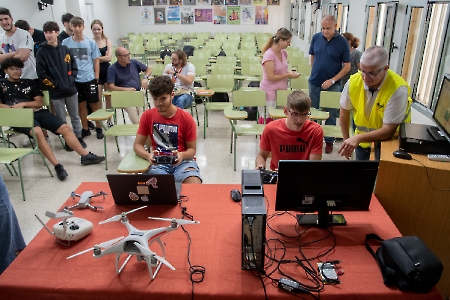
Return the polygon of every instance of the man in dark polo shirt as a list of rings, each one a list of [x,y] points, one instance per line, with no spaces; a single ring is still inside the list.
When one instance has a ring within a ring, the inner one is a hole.
[[[111,91],[138,91],[142,88],[147,90],[149,79],[148,79],[152,72],[152,68],[147,66],[136,60],[130,58],[130,54],[128,50],[122,47],[118,47],[115,52],[117,58],[117,62],[113,64],[108,68],[107,77],[107,82]],[[139,114],[141,113],[138,108],[126,108],[130,121],[134,124],[139,124]],[[139,72],[146,72],[141,82]]]
[[[335,17],[331,15],[325,15],[322,20],[322,28],[320,33],[316,33],[312,38],[309,51],[312,70],[309,79],[309,93],[312,103],[312,107],[319,108],[320,96],[320,91],[341,91],[340,79],[350,70],[350,53],[347,40],[336,31],[337,25]],[[336,125],[336,121],[337,109],[326,109],[329,113],[329,117],[324,124],[331,125]],[[333,150],[334,137],[325,137],[325,153],[330,154]]]

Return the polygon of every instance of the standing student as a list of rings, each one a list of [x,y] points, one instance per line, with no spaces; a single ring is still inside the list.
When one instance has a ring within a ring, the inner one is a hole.
[[[76,60],[78,68],[78,72],[76,80],[76,85],[78,92],[79,113],[82,125],[82,138],[91,135],[88,125],[87,114],[87,102],[94,112],[99,109],[98,84],[100,69],[99,62],[100,52],[94,40],[83,35],[84,25],[84,20],[79,17],[73,17],[70,22],[71,28],[74,35],[66,39],[61,43],[70,49],[70,53]],[[104,137],[100,122],[96,122],[97,139],[101,139]]]
[[[340,79],[350,71],[350,52],[347,40],[338,33],[336,19],[331,15],[327,15],[322,18],[322,24],[321,32],[314,34],[312,38],[309,51],[310,57],[310,62],[312,69],[309,79],[309,95],[311,99],[313,107],[318,109],[320,104],[320,95],[321,91],[332,91],[341,92]],[[324,124],[328,125],[336,125],[337,109],[330,108],[326,109],[329,113],[329,117]],[[334,137],[325,137],[325,153],[330,154],[333,150]]]
[[[292,34],[287,28],[280,28],[274,36],[271,36],[262,49],[263,57],[262,61],[263,71],[263,76],[260,85],[260,89],[266,92],[266,105],[269,107],[276,107],[276,90],[285,90],[288,86],[288,78],[298,78],[300,74],[295,72],[289,72],[287,59],[288,55],[285,49],[289,46],[292,38]],[[264,122],[263,118],[266,118],[266,123],[270,122],[272,119],[265,116],[263,111],[260,109],[258,123],[263,124]]]
[[[30,27],[30,26],[27,21],[23,20],[19,20],[15,22],[15,26],[29,32],[31,35],[34,42],[34,53],[35,57],[38,49],[39,49],[40,45],[46,41],[44,34],[45,33],[41,30]]]
[[[62,14],[61,21],[63,23],[64,29],[58,36],[58,40],[61,44],[63,40],[73,35],[73,32],[71,28],[70,21],[74,16],[70,13],[67,13],[63,15]]]
[[[362,54],[357,48],[360,44],[360,40],[358,38],[354,37],[352,33],[348,32],[346,32],[341,35],[348,41],[348,42],[350,50],[350,70],[347,74],[342,77],[341,82],[342,88],[348,80],[349,80],[350,76],[356,73],[357,73],[360,68],[360,62]]]
[[[103,23],[99,20],[94,20],[91,24],[91,29],[93,33],[94,39],[99,49],[101,55],[99,59],[100,65],[100,72],[98,86],[98,91],[100,104],[101,106],[102,96],[103,90],[109,90],[107,80],[107,74],[110,64],[112,57],[112,45],[111,40],[106,37],[103,30]],[[105,96],[106,108],[111,108],[111,97],[109,96]],[[110,127],[113,125],[110,118],[108,121],[108,126]]]
[[[36,64],[34,54],[34,47],[33,40],[29,32],[16,27],[13,22],[10,11],[6,8],[0,6],[0,24],[4,31],[5,32],[0,34],[0,65],[5,59],[13,57],[20,59],[24,64],[22,75],[24,79],[37,79],[36,68]]]
[[[75,81],[78,71],[77,65],[74,58],[70,53],[69,49],[58,41],[59,27],[56,22],[48,21],[43,25],[43,29],[47,43],[43,44],[37,55],[37,69],[38,77],[42,84],[47,87],[52,104],[53,103],[55,114],[66,124],[66,107],[70,117],[73,130],[81,145],[86,149],[87,146],[82,137],[81,132],[82,128],[78,111],[78,96]],[[66,151],[73,151],[66,142],[65,147]]]

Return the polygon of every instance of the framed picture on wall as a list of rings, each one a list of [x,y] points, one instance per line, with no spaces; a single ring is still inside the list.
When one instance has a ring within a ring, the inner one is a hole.
[[[183,0],[183,5],[194,5],[195,7],[196,3],[196,0]]]
[[[142,6],[154,6],[154,0],[142,0]]]
[[[129,7],[130,6],[141,6],[141,0],[128,0]]]
[[[210,2],[212,1],[208,0],[197,0],[197,5],[203,6],[207,6],[211,4]]]
[[[181,10],[181,24],[183,25],[194,24],[194,9],[191,7],[182,7]]]
[[[227,13],[226,6],[222,5],[218,5],[213,7],[213,23],[219,25],[227,24]]]
[[[280,5],[280,0],[267,0],[267,5]]]
[[[155,24],[166,24],[166,17],[165,8],[163,7],[156,7],[154,8]]]
[[[251,6],[252,4],[252,0],[239,0],[239,5]]]
[[[238,0],[226,0],[225,4],[228,5],[238,5]]]
[[[182,0],[170,0],[169,2],[171,6],[181,6],[182,4]]]
[[[166,5],[169,3],[167,1],[169,0],[154,0],[156,1],[155,5]]]
[[[213,5],[224,5],[225,4],[225,0],[213,0]]]
[[[253,0],[253,5],[256,6],[265,6],[266,4],[266,0]]]

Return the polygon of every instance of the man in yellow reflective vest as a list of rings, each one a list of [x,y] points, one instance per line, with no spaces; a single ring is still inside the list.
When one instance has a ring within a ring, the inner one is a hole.
[[[411,116],[410,107],[412,101],[410,97],[411,89],[404,79],[389,69],[387,51],[381,46],[372,46],[363,53],[360,63],[360,71],[350,77],[343,90],[340,101],[340,125],[344,140],[338,152],[343,156],[349,158],[355,150],[356,160],[370,160],[371,143],[392,138],[402,122],[410,122]],[[351,138],[349,134],[350,114],[352,110],[355,127],[355,133]]]

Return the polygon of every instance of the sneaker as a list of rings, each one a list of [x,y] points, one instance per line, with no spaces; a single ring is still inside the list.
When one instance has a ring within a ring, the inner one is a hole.
[[[103,139],[104,135],[102,129],[103,128],[96,128],[96,133],[97,139]]]
[[[34,147],[34,139],[31,138],[31,139],[28,139],[24,141],[23,146],[24,147]],[[31,142],[29,141],[31,140]]]
[[[108,121],[107,124],[109,128],[113,127],[114,125],[112,122]]]
[[[83,139],[84,138],[79,137],[78,140],[84,149],[85,148],[87,147],[87,146]]]
[[[82,129],[81,136],[82,134],[82,138],[85,138],[86,136],[90,136],[91,134],[90,130],[88,130]]]
[[[88,121],[88,129],[91,130],[95,129],[96,128],[94,123],[92,121]]]
[[[61,181],[65,180],[68,176],[68,174],[64,168],[61,164],[59,164],[54,167],[58,178]]]
[[[81,157],[81,164],[84,165],[96,164],[101,162],[105,160],[105,157],[103,156],[98,156],[90,152],[86,155]]]
[[[326,142],[325,151],[326,154],[331,154],[333,151],[333,143],[331,142]]]
[[[65,141],[64,149],[68,152],[72,152],[73,150]]]

